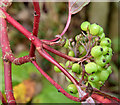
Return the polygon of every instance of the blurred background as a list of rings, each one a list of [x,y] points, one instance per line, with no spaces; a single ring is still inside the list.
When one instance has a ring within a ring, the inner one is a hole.
[[[66,37],[70,38],[75,36],[80,33],[81,33],[80,25],[83,21],[87,20],[91,23],[96,23],[102,26],[107,37],[110,37],[112,41],[112,46],[114,53],[112,60],[110,63],[112,67],[113,72],[108,79],[105,84],[101,89],[102,90],[116,97],[119,97],[119,92],[118,83],[120,82],[118,76],[119,72],[120,72],[119,68],[120,58],[120,50],[118,47],[120,43],[118,43],[120,39],[118,37],[118,3],[114,2],[91,2],[90,4],[86,6],[78,13],[72,16],[72,20],[69,28],[67,32],[66,33]],[[20,66],[12,65],[12,69],[13,86],[16,99],[18,103],[24,103],[28,104],[35,103],[74,103],[74,101],[72,101],[60,93],[58,93],[57,89],[48,82],[37,70],[31,63],[29,63]],[[43,3],[40,3],[41,12],[41,16],[40,20],[38,37],[41,39],[53,39],[56,35],[61,33],[64,28],[65,24],[66,24],[68,11],[67,3],[62,3],[47,2]],[[33,16],[34,12],[33,5],[32,3],[14,2],[10,8],[8,9],[8,13],[16,20],[22,24],[25,28],[31,32],[32,32],[33,22]],[[29,41],[18,31],[10,24],[8,22],[8,32],[11,48],[16,57],[20,57],[29,54],[30,45],[30,41]],[[44,71],[48,73],[52,78],[64,88],[68,85],[68,83],[65,79],[65,76],[61,73],[55,73],[53,69],[53,64],[52,64],[48,61],[42,57],[36,52],[37,60],[38,63]],[[65,60],[51,53],[50,54],[58,61],[63,61],[60,63],[65,63]],[[67,53],[66,49],[61,47],[55,47],[54,45],[54,48],[64,53]],[[2,84],[2,91],[4,94],[4,79],[1,80],[0,87]],[[3,79],[3,72],[1,72],[0,75]],[[1,65],[3,61],[0,61]],[[3,71],[3,67],[2,70]]]

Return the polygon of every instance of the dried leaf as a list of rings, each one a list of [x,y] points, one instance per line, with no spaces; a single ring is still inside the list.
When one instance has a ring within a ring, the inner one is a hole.
[[[26,103],[30,101],[34,95],[35,91],[35,87],[36,83],[34,81],[30,80],[26,80],[24,81],[18,85],[13,88],[14,94],[15,99],[17,103]]]
[[[71,14],[76,14],[78,12],[91,1],[89,0],[85,0],[84,2],[82,1],[81,3],[81,0],[74,0],[74,2],[70,2],[71,12]]]

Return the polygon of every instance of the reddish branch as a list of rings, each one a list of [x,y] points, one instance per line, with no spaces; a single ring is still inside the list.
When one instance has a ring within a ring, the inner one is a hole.
[[[12,86],[11,71],[11,63],[9,62],[5,62],[4,60],[3,64],[4,62],[4,73],[5,87],[5,92],[8,104],[9,103],[15,103],[15,99],[14,99]],[[7,32],[7,27],[6,22],[4,18],[5,17],[0,17],[0,21],[1,19],[0,24],[2,25],[1,30],[0,34],[1,32],[1,42],[0,40],[2,49],[3,57],[6,53],[7,52],[11,52],[11,50],[9,46],[9,44]]]
[[[34,20],[33,31],[33,35],[36,36],[37,36],[39,27],[40,15],[40,9],[38,0],[33,0],[34,10]],[[36,56],[35,55],[35,47],[32,43],[31,46],[29,56],[32,57]],[[34,2],[35,1],[37,2]]]
[[[13,57],[15,56],[11,53],[7,53],[7,51],[3,58],[3,60],[7,62],[8,61],[14,63],[16,65],[21,65],[25,63],[30,62],[36,59],[34,58],[36,57],[30,57],[27,55],[19,58]]]

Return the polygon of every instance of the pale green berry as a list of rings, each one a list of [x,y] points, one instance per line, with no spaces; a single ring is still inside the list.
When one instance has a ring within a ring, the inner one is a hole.
[[[70,56],[74,57],[75,56],[74,51],[70,50],[68,53],[68,56]]]
[[[85,65],[85,71],[88,73],[96,72],[97,71],[97,67],[96,63],[92,62],[89,62],[89,63]]]
[[[90,27],[90,34],[95,35],[97,35],[99,33],[100,27],[100,26],[94,23],[94,25],[93,23]]]
[[[68,84],[67,90],[71,93],[76,94],[78,92],[76,86],[74,84],[70,84],[69,86]]]
[[[100,46],[94,46],[91,50],[91,54],[93,57],[97,57],[101,55],[102,55],[103,51],[103,48]]]
[[[81,25],[81,29],[84,31],[88,31],[86,30],[90,28],[90,23],[87,21],[83,22]]]

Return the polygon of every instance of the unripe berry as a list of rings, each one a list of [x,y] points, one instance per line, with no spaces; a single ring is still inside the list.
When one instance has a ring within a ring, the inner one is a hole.
[[[105,33],[100,34],[98,35],[100,39],[98,40],[100,41],[105,38]]]
[[[106,63],[109,63],[111,61],[112,55],[108,53],[105,55]]]
[[[106,60],[105,56],[102,55],[100,56],[96,58],[95,57],[95,62],[99,65],[103,67],[104,66],[106,65]]]
[[[92,74],[88,76],[88,81],[93,82],[98,82],[99,81],[99,77],[97,75],[93,74]]]
[[[103,48],[100,46],[94,46],[91,50],[91,54],[93,57],[97,57],[101,55],[102,55],[103,51]]]
[[[90,23],[87,21],[83,22],[81,25],[81,29],[84,31],[88,31],[86,30],[90,28]]]
[[[94,25],[93,23],[90,27],[90,34],[95,35],[97,35],[99,33],[100,27],[100,26],[94,23]]]
[[[109,47],[105,46],[102,46],[103,50],[103,55],[106,55],[109,51]]]
[[[88,73],[96,72],[97,70],[97,65],[93,62],[91,62],[85,65],[85,71]]]
[[[100,27],[99,31],[98,36],[103,33],[103,29],[100,25]]]
[[[111,47],[111,40],[109,38],[105,38],[101,40],[100,45],[103,46]]]
[[[71,67],[73,63],[71,61],[67,61],[65,65],[68,69],[69,68]]]
[[[70,56],[74,57],[75,56],[74,51],[70,50],[68,54],[68,56]]]
[[[110,65],[107,69],[107,70],[109,73],[110,75],[112,72],[111,67]]]
[[[104,70],[103,69],[100,65],[97,65],[97,69],[100,71]]]
[[[78,63],[74,63],[72,66],[72,71],[78,73],[80,73],[80,65]]]
[[[69,86],[68,84],[67,90],[71,93],[76,94],[78,92],[76,86],[74,84],[70,84]]]
[[[109,72],[106,70],[102,70],[104,71],[101,71],[99,75],[99,79],[102,81],[106,81],[107,80],[109,76]]]

